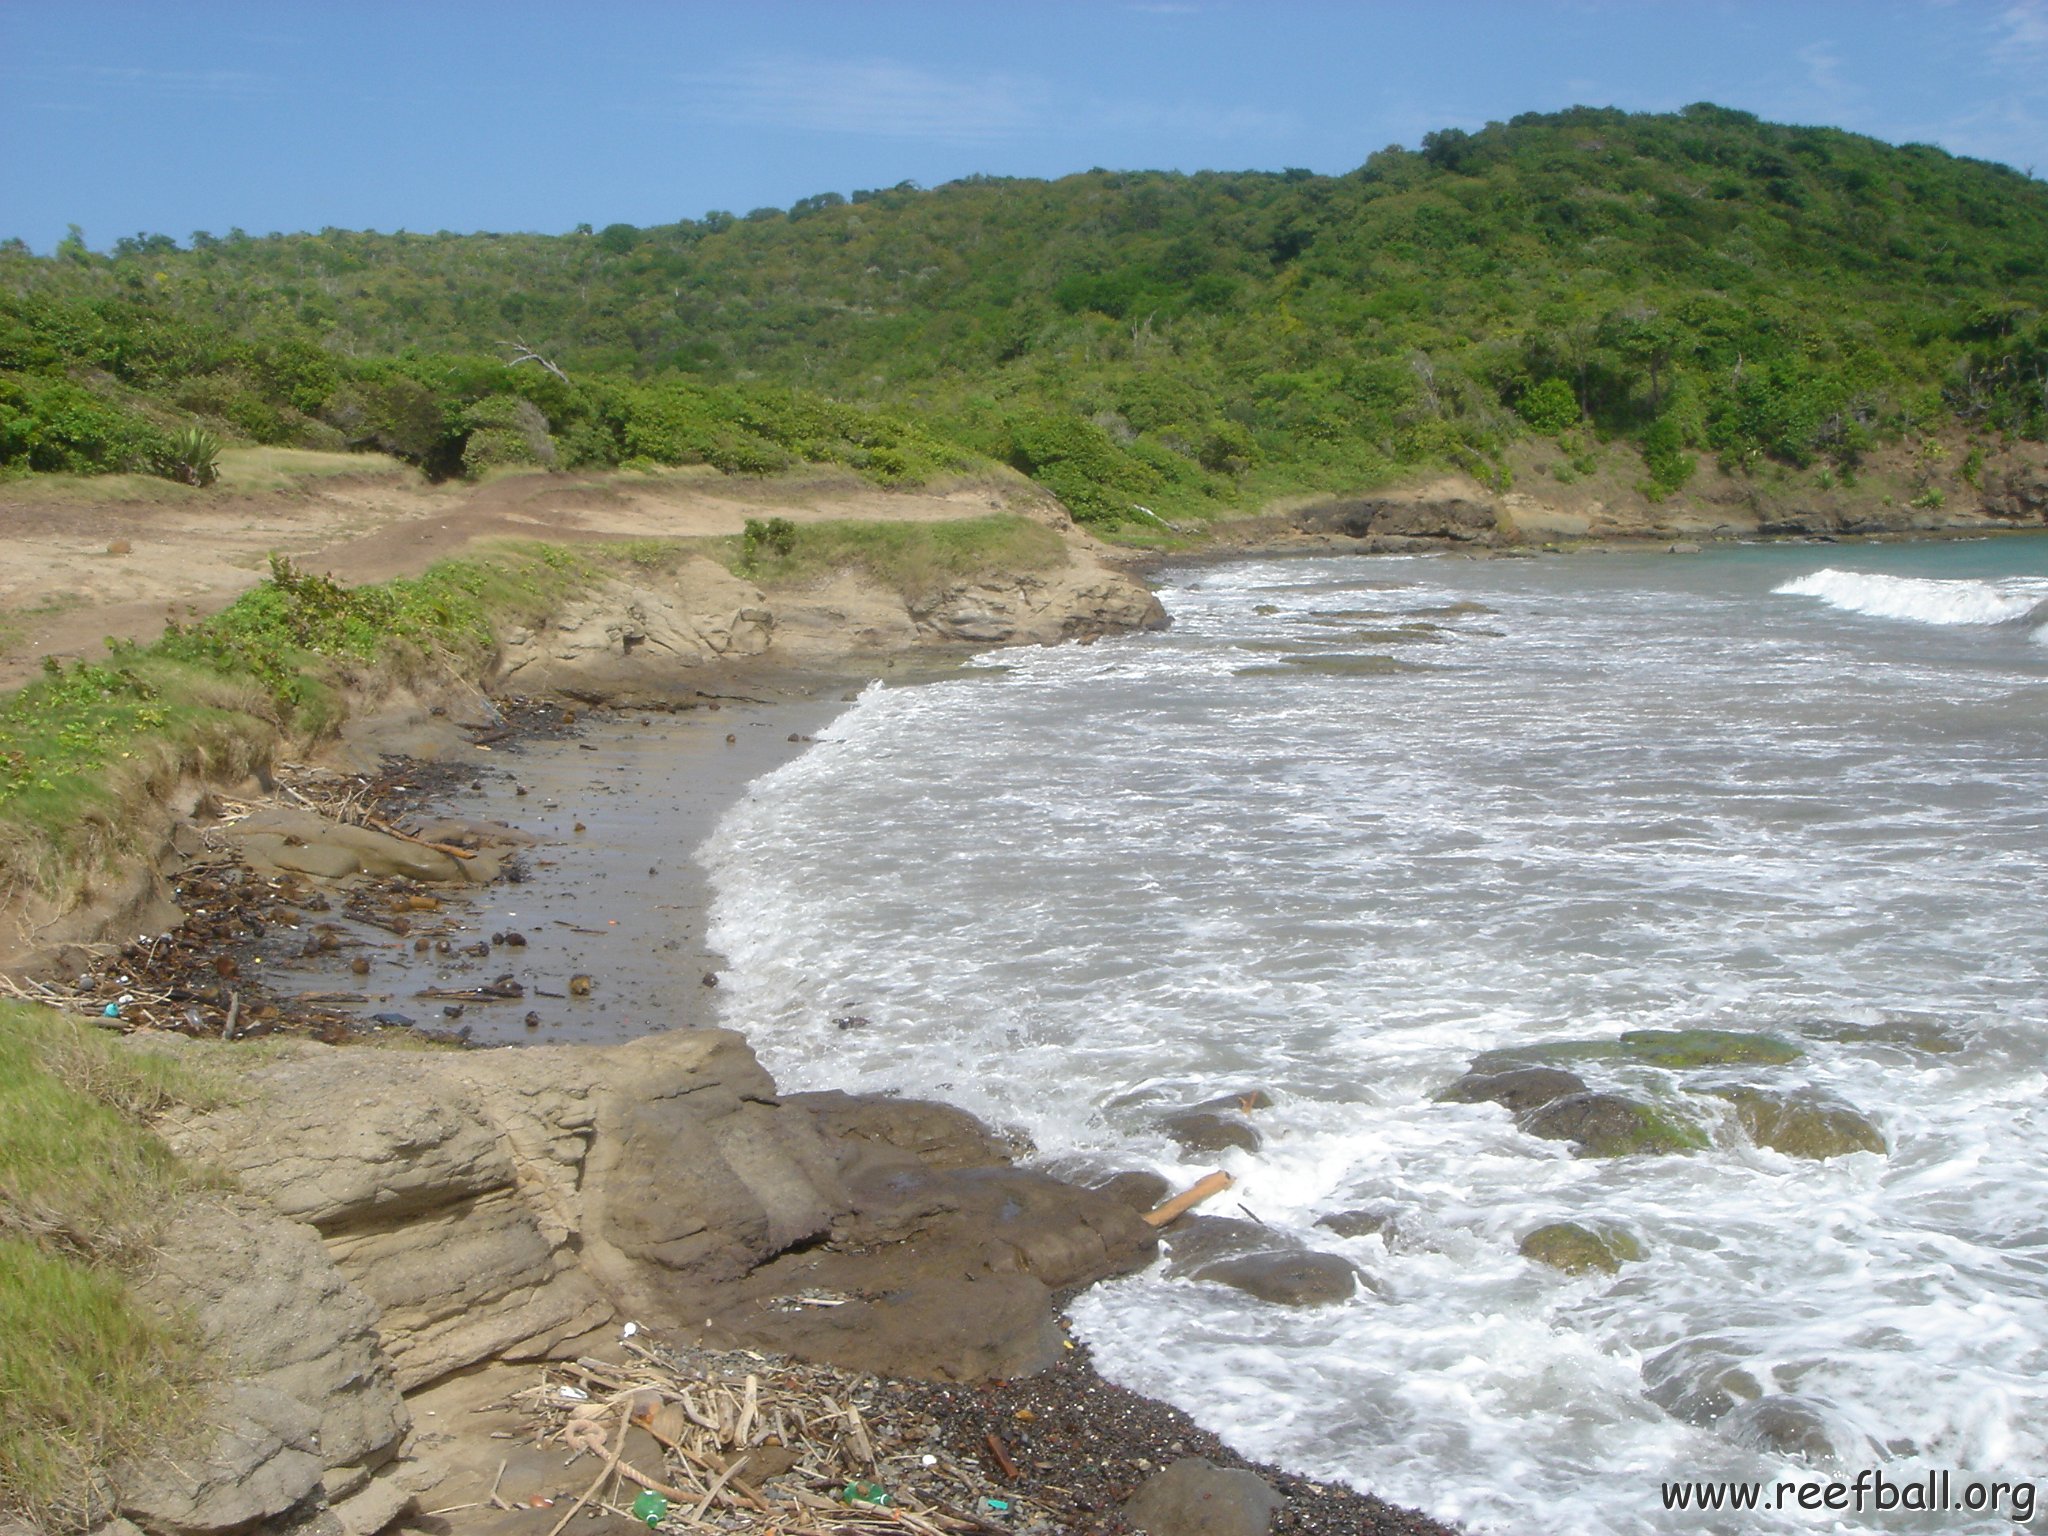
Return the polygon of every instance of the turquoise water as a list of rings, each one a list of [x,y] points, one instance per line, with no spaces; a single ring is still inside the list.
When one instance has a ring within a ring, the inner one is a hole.
[[[1156,1271],[1097,1289],[1075,1311],[1106,1372],[1186,1406],[1245,1450],[1491,1531],[1916,1529],[1896,1516],[1812,1527],[1791,1516],[1665,1516],[1654,1502],[1659,1479],[1929,1467],[2048,1478],[2048,1146],[2043,901],[2048,841],[2048,540],[1741,548],[1699,557],[1274,559],[1167,572],[1169,633],[993,657],[987,678],[865,694],[811,753],[759,782],[705,848],[718,893],[711,940],[728,958],[720,1005],[786,1084],[931,1092],[1021,1128],[1067,1167],[1153,1166],[1179,1182],[1220,1164],[1259,1219],[1356,1260],[1374,1286],[1345,1306],[1294,1312]],[[1702,1076],[1643,1067],[1598,1069],[1595,1084],[1661,1100],[1701,1126],[1713,1144],[1694,1156],[1591,1161],[1520,1132],[1502,1109],[1434,1101],[1481,1049],[1693,1025],[1779,1033],[1805,1049],[1791,1066]],[[1751,1144],[1715,1085],[1822,1091],[1870,1117],[1889,1149],[1806,1163]],[[1254,1084],[1272,1094],[1261,1151],[1184,1162],[1156,1125],[1162,1111]],[[1520,1236],[1557,1218],[1624,1227],[1647,1254],[1614,1276],[1566,1277],[1519,1257]],[[1743,1394],[1793,1400],[1814,1432],[1795,1455],[1760,1434],[1757,1409],[1700,1411],[1696,1388],[1731,1371]],[[1396,1235],[1337,1240],[1316,1219],[1366,1204],[1394,1213]],[[1926,1529],[2003,1529],[1951,1515]]]

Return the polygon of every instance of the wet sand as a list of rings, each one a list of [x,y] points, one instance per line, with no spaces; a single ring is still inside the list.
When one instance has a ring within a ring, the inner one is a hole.
[[[716,990],[703,981],[722,963],[704,944],[711,887],[693,853],[752,782],[808,749],[810,737],[847,707],[847,689],[833,688],[816,697],[671,713],[598,710],[579,712],[571,735],[514,740],[431,772],[455,785],[427,797],[432,813],[505,824],[538,840],[516,856],[520,878],[444,894],[445,912],[465,933],[446,956],[367,932],[376,943],[367,976],[352,974],[346,955],[304,957],[281,945],[266,958],[270,980],[282,990],[360,995],[363,1021],[373,1012],[402,1014],[429,1028],[464,1026],[473,1045],[623,1041],[665,1029],[718,1026]],[[469,1002],[452,1018],[419,990],[472,988],[507,975],[524,987],[525,997],[494,1003]],[[464,954],[462,946],[513,933],[525,944],[492,944],[487,955]],[[571,992],[576,975],[590,978],[587,995]]]

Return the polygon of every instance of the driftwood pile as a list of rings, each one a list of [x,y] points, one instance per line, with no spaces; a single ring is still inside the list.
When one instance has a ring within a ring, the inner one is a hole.
[[[562,1445],[593,1468],[581,1498],[566,1508],[547,1536],[559,1536],[583,1509],[600,1509],[631,1516],[660,1530],[682,1532],[776,1532],[786,1536],[875,1531],[911,1531],[926,1536],[1055,1530],[1058,1512],[946,1454],[939,1422],[893,1398],[883,1382],[824,1367],[749,1352],[680,1354],[628,1340],[626,1365],[586,1359],[546,1366],[539,1383],[515,1397],[539,1443]],[[628,1430],[637,1427],[662,1449],[659,1466],[638,1465],[625,1454]]]

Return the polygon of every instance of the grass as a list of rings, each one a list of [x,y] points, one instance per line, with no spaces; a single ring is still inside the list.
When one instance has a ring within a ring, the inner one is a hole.
[[[310,482],[340,478],[390,478],[410,483],[419,481],[419,472],[402,461],[384,454],[368,452],[336,452],[260,446],[224,449],[219,456],[218,491],[245,494],[294,490]]]
[[[224,494],[286,493],[323,479],[372,478],[418,483],[419,471],[399,460],[378,453],[321,451],[273,447],[226,448],[219,456],[219,478],[214,486],[203,490],[152,474],[136,472],[98,475],[59,473],[16,474],[0,477],[0,503],[17,500],[87,506],[113,504],[178,505],[203,504]]]
[[[35,892],[61,899],[83,896],[94,870],[127,849],[135,830],[184,776],[239,779],[267,759],[281,734],[318,737],[340,722],[345,688],[382,677],[416,677],[439,669],[474,678],[493,655],[497,622],[533,618],[595,574],[589,562],[568,550],[524,546],[435,566],[418,578],[350,589],[275,561],[271,578],[210,619],[171,627],[155,645],[114,644],[106,663],[47,666],[44,676],[0,703],[0,900]]]
[[[145,1117],[172,1105],[205,1106],[226,1097],[225,1081],[178,1059],[127,1049],[89,1025],[47,1009],[0,1002],[0,1405],[0,1514],[18,1514],[49,1529],[84,1526],[79,1497],[93,1469],[159,1440],[178,1425],[184,1388],[198,1374],[197,1342],[182,1321],[160,1317],[134,1300],[128,1282],[173,1201],[207,1181],[179,1163],[149,1128]]]
[[[744,536],[711,541],[710,552],[737,574],[770,588],[803,586],[843,569],[857,569],[908,600],[920,599],[947,586],[999,574],[1057,568],[1068,561],[1064,542],[1051,528],[1012,513],[937,523],[886,523],[843,521],[797,524],[784,519],[751,520]]]

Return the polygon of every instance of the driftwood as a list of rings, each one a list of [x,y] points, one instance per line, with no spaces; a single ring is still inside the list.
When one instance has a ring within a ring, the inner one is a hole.
[[[462,860],[471,860],[476,857],[475,853],[449,844],[428,840],[406,832],[377,816],[365,814],[364,823],[374,829],[407,842],[434,850]]]
[[[1231,1187],[1235,1181],[1228,1173],[1217,1171],[1204,1177],[1186,1190],[1161,1204],[1141,1218],[1148,1224],[1155,1227],[1165,1226],[1195,1206]]]

